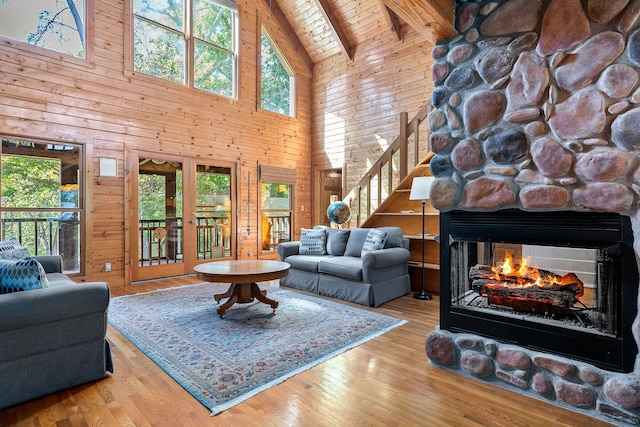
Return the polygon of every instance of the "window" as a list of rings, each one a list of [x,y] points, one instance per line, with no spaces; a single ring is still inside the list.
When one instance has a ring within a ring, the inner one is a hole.
[[[86,58],[86,8],[88,0],[0,0],[0,35],[33,45],[80,58]]]
[[[82,263],[81,258],[81,248],[84,224],[82,168],[83,146],[65,143],[27,141],[3,138],[1,158],[1,186],[0,213],[1,239],[15,238],[34,255],[58,254],[63,256],[63,270],[68,273],[80,272]]]
[[[237,7],[232,0],[133,0],[134,28],[134,71],[150,75],[181,84],[234,98],[236,93],[237,55],[237,38],[236,33]]]
[[[261,42],[261,108],[270,111],[291,116],[295,116],[295,80],[293,71],[277,48],[276,44],[263,27]]]
[[[296,180],[296,169],[285,168],[261,165],[259,169],[261,193],[260,209],[261,219],[260,225],[261,231],[261,249],[262,253],[276,251],[278,243],[291,240],[293,220],[293,191]]]

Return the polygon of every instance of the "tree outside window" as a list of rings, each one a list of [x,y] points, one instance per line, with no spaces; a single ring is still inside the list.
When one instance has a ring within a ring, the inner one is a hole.
[[[91,0],[0,0],[0,35],[33,45],[80,58],[86,58],[86,3]]]
[[[33,255],[57,254],[62,256],[64,271],[70,273],[81,272],[81,248],[84,225],[83,214],[82,179],[84,175],[81,162],[83,147],[76,144],[17,140],[4,138],[2,144],[0,178],[1,185],[0,220],[2,240],[15,238]]]
[[[295,114],[295,105],[294,101],[295,97],[295,81],[294,74],[273,40],[263,27],[261,42],[261,108],[263,109],[293,117]]]
[[[134,26],[134,71],[230,97],[235,97],[237,58],[236,22],[237,18],[237,6],[230,0],[133,0]]]

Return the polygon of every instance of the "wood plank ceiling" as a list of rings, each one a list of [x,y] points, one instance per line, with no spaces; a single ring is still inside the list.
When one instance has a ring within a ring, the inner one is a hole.
[[[386,31],[392,32],[396,40],[401,40],[402,34],[400,28],[405,22],[432,43],[447,39],[455,34],[453,26],[454,0],[264,0],[274,17],[288,35],[292,44],[307,67],[311,70],[314,64],[339,53],[343,54],[346,60],[353,60],[359,45],[365,41]]]

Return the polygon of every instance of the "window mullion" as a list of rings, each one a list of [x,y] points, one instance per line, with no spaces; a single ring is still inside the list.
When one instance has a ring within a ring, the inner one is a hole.
[[[184,31],[186,55],[185,66],[186,67],[185,74],[187,87],[194,88],[194,51],[193,22],[193,0],[185,0],[186,4],[185,11],[185,27]]]

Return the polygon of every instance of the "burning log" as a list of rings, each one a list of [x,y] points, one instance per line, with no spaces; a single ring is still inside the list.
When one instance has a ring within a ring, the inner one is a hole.
[[[472,289],[482,296],[486,296],[489,302],[493,304],[508,306],[518,311],[535,312],[546,312],[560,314],[567,314],[583,294],[584,290],[582,281],[573,273],[569,273],[563,276],[558,275],[552,272],[529,267],[525,265],[504,269],[483,265],[476,265],[470,269],[469,276],[472,282]]]

